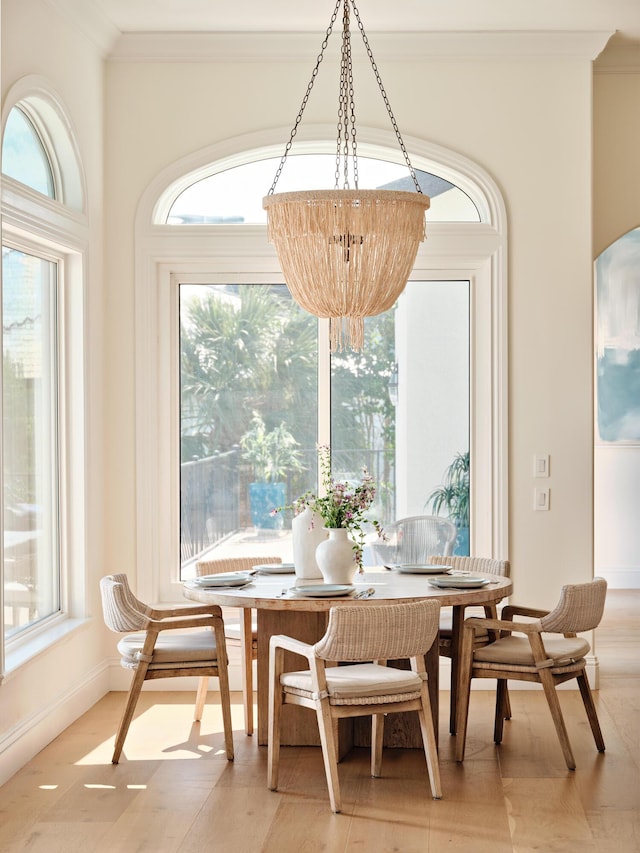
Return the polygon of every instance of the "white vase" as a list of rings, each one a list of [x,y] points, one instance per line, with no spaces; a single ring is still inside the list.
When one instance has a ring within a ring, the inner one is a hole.
[[[328,539],[318,545],[316,551],[316,559],[325,583],[336,584],[348,584],[352,583],[357,570],[356,553],[353,548],[354,543],[348,536],[347,528],[330,528]]]
[[[320,543],[326,540],[328,532],[324,525],[323,518],[308,507],[304,511],[293,518],[292,525],[293,558],[296,576],[301,578],[310,579],[323,578],[316,559],[316,549]]]

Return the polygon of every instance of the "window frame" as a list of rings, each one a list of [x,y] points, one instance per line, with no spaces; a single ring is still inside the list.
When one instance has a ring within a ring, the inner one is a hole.
[[[180,601],[179,562],[172,566],[171,555],[179,555],[179,498],[178,292],[177,283],[222,282],[282,283],[283,279],[274,248],[267,242],[264,224],[163,225],[172,198],[218,159],[249,160],[270,150],[269,131],[215,145],[177,162],[156,177],[143,195],[136,220],[135,314],[136,318],[136,471],[137,587],[141,597],[155,601]],[[479,210],[482,221],[427,224],[427,241],[420,246],[411,280],[469,280],[471,293],[470,448],[473,467],[471,498],[475,522],[472,552],[500,558],[508,554],[507,503],[507,374],[506,213],[499,191],[490,177],[477,165],[449,151],[420,140],[405,140],[416,167],[444,176],[469,194]],[[359,131],[364,147],[392,160],[396,150],[391,135],[365,129]],[[312,129],[313,138],[306,140],[308,150],[320,150],[329,143],[333,129]],[[326,382],[320,381],[319,394],[323,393]]]
[[[66,113],[54,91],[40,78],[28,77],[18,82],[7,95],[2,116],[2,129],[11,110],[16,105],[31,117],[34,112],[40,117],[37,127],[52,167],[60,198],[53,199],[6,175],[2,174],[2,244],[57,263],[57,336],[58,506],[58,546],[60,562],[59,591],[59,609],[8,640],[4,631],[4,567],[0,563],[0,680],[77,627],[86,618],[86,534],[85,479],[86,473],[85,404],[85,285],[89,235],[88,223],[85,214],[84,177]],[[71,189],[66,205],[62,184]],[[0,533],[4,536],[3,519],[0,515]]]

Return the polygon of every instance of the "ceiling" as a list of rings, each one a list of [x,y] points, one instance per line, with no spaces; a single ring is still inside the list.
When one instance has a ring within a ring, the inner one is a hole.
[[[525,30],[544,31],[554,30],[615,31],[614,42],[621,45],[640,44],[640,0],[358,0],[358,7],[363,24],[368,32]],[[325,32],[336,0],[223,0],[94,0],[82,0],[82,10],[93,12],[122,34],[161,32]],[[68,5],[71,0],[51,0],[58,5]]]

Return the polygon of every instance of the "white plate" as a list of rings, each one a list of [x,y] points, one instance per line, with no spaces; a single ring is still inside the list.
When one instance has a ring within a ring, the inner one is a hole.
[[[450,570],[450,566],[442,565],[418,564],[395,564],[391,566],[391,568],[401,573],[422,574],[446,574]]]
[[[342,585],[320,584],[318,585],[310,585],[298,587],[291,587],[290,592],[303,597],[336,597],[346,595],[355,590],[355,585]]]
[[[193,579],[193,583],[197,586],[202,587],[232,587],[241,586],[247,583],[252,579],[249,573],[236,572],[232,573],[224,573],[200,576]]]
[[[477,576],[452,576],[450,575],[446,577],[433,578],[428,581],[431,585],[438,588],[455,588],[459,589],[470,588],[479,588],[489,584],[490,582],[488,579]]]
[[[275,564],[259,564],[254,566],[254,570],[261,574],[293,574],[295,571],[295,567],[293,563],[277,563]]]

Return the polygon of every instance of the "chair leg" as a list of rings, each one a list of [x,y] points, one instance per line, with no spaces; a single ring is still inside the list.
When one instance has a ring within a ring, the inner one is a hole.
[[[463,643],[463,626],[465,614],[465,608],[462,606],[453,606],[452,611],[451,663],[450,704],[450,734],[455,736],[457,728],[457,715],[458,697],[460,681],[460,666],[459,661]]]
[[[498,679],[496,689],[496,701],[494,727],[494,742],[498,744],[502,743],[504,723],[508,701],[507,679]]]
[[[587,715],[598,751],[605,752],[605,746],[592,694],[586,673],[582,672],[577,678],[578,684]]]
[[[275,791],[278,785],[280,746],[280,734],[282,699],[282,691],[279,679],[283,667],[284,655],[284,650],[280,648],[271,648],[270,652],[269,667],[269,695],[268,718],[268,754],[267,758],[268,764],[267,770],[268,788]]]
[[[442,796],[442,791],[436,740],[434,726],[428,694],[426,687],[423,687],[422,694],[422,708],[418,712],[431,789],[432,795],[434,799],[440,799]]]
[[[430,701],[431,713],[433,721],[434,732],[437,746],[439,741],[439,662],[440,660],[438,639],[436,639],[428,651],[425,656],[425,663],[427,674],[427,685]]]
[[[336,758],[337,752],[337,746],[335,742],[332,716],[328,698],[318,701],[316,710],[326,777],[331,807],[333,812],[337,813],[341,812],[341,799]]]
[[[202,719],[208,688],[208,684],[209,680],[208,676],[201,676],[199,680],[196,697],[196,703],[194,713],[194,720],[198,722]]]
[[[214,626],[217,651],[217,672],[219,684],[220,698],[223,721],[224,737],[227,760],[231,761],[234,759],[233,728],[231,713],[230,692],[228,674],[228,658],[223,623],[221,619]]]
[[[539,673],[552,717],[568,769],[575,770],[576,766],[564,720],[560,704],[552,674],[546,669],[541,669]]]
[[[148,664],[141,662],[135,672],[130,687],[127,700],[119,726],[116,737],[114,750],[112,758],[112,763],[117,764],[119,760],[141,690],[148,668]]]
[[[460,650],[457,710],[456,739],[456,761],[462,762],[464,758],[468,717],[472,671],[474,634],[473,630],[465,629],[463,635],[463,639]]]
[[[371,750],[371,776],[377,778],[381,776],[382,755],[383,751],[384,721],[384,714],[372,714],[372,721]]]
[[[246,736],[251,736],[254,730],[253,715],[253,643],[252,620],[252,610],[244,607],[241,614],[240,626],[241,648],[241,662],[243,685],[243,699]]]
[[[503,713],[504,713],[503,719],[511,719],[511,710],[509,697],[506,680],[504,683]],[[484,605],[485,617],[491,619],[498,619],[497,606],[494,604]],[[492,643],[498,637],[499,632],[489,631],[489,639]],[[495,741],[496,743],[501,741]]]
[[[503,712],[503,720],[510,720],[512,717],[512,715],[509,694],[507,684],[505,680],[505,690]]]

